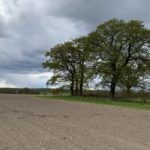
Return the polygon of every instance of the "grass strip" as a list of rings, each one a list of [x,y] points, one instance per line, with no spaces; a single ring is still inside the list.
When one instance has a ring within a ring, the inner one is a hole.
[[[62,100],[76,102],[88,103],[99,104],[103,105],[118,106],[122,107],[131,108],[146,110],[150,110],[150,103],[138,102],[133,102],[129,99],[130,100],[125,100],[121,99],[117,100],[114,99],[114,100],[107,99],[95,97],[87,97],[71,96],[46,96],[48,95],[44,96],[46,95],[42,96],[44,95],[38,97],[43,98],[44,98],[52,100]]]

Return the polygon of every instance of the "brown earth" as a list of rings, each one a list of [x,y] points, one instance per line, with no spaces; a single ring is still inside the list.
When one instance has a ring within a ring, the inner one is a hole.
[[[146,111],[122,108],[116,107],[104,106],[92,104],[88,104],[69,102],[61,101],[57,100],[55,101],[51,101],[46,99],[36,98],[34,96],[16,95],[0,95],[0,150],[150,150],[150,111]]]

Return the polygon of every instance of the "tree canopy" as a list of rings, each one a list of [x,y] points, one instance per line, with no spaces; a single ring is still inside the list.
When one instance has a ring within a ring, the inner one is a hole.
[[[112,19],[100,25],[96,29],[96,30],[85,37],[78,38],[74,40],[61,44],[56,45],[55,47],[46,52],[46,55],[49,59],[44,62],[43,65],[45,68],[49,68],[54,74],[52,78],[47,83],[59,83],[61,82],[69,84],[71,93],[73,95],[83,95],[83,90],[84,84],[88,83],[91,78],[95,75],[99,75],[104,83],[106,83],[110,88],[110,94],[113,99],[115,95],[116,86],[122,85],[126,86],[128,93],[133,86],[137,86],[141,81],[142,77],[149,74],[150,50],[150,30],[146,29],[141,21],[135,20],[131,20],[127,22],[117,19]]]
[[[56,84],[56,83],[60,84],[61,82],[66,83],[70,85],[70,90],[72,95],[82,95],[83,93],[83,85],[88,78],[88,75],[86,74],[88,65],[86,64],[88,60],[89,52],[87,47],[85,46],[87,45],[86,42],[87,39],[84,37],[73,40],[74,41],[69,42],[65,42],[67,43],[57,45],[49,51],[46,52],[46,57],[50,57],[49,58],[45,63],[44,61],[43,65],[45,68],[49,68],[54,73],[53,77],[49,80],[48,79],[48,84]]]

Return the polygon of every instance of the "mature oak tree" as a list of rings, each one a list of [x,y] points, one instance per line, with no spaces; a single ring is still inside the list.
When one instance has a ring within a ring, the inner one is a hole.
[[[135,61],[141,60],[145,62],[149,61],[149,57],[150,55],[149,51],[150,35],[150,31],[143,26],[142,22],[136,20],[132,20],[128,22],[124,22],[123,20],[113,19],[98,26],[95,32],[94,32],[89,35],[91,47],[96,60],[94,66],[96,73],[100,75],[104,81],[110,83],[110,94],[113,99],[115,95],[115,90],[120,78],[122,77],[122,75],[125,71],[125,70],[130,63],[130,62]]]

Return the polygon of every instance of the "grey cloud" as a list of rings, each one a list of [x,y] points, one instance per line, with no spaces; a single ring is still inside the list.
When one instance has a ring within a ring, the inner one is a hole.
[[[14,3],[8,5],[9,9],[7,11],[12,13],[12,17],[6,16],[9,18],[7,22],[5,22],[5,33],[7,34],[7,38],[3,38],[0,43],[1,56],[0,65],[0,72],[17,72],[21,73],[24,72],[29,73],[35,72],[39,72],[43,71],[41,63],[44,61],[44,55],[45,51],[49,49],[56,44],[74,37],[78,36],[80,33],[77,28],[75,24],[62,17],[55,17],[52,12],[52,15],[48,13],[48,9],[46,11],[48,0],[46,4],[42,3],[38,4],[33,1],[27,1],[21,0]],[[41,9],[41,5],[43,6]]]
[[[0,0],[0,50],[1,54],[0,63],[0,70],[1,78],[11,84],[22,85],[20,84],[26,85],[26,84],[21,82],[22,73],[27,75],[24,80],[28,83],[29,79],[28,74],[47,72],[42,67],[42,62],[45,60],[44,55],[45,51],[57,44],[76,37],[86,34],[91,31],[99,24],[111,18],[118,18],[127,20],[130,19],[138,19],[142,20],[146,23],[147,27],[150,27],[150,23],[148,14],[150,13],[149,4],[150,6],[150,1],[146,0],[80,0],[61,0],[57,1],[49,0],[44,0],[40,1],[34,0]],[[12,73],[16,75],[8,76]],[[2,76],[2,74],[7,74],[7,76]],[[31,81],[30,85],[35,83]],[[17,84],[17,76],[19,80]]]
[[[127,20],[132,19],[139,19],[146,22],[147,23],[149,22],[149,18],[148,15],[150,12],[149,8],[150,4],[150,1],[148,0],[103,0],[75,0],[77,1],[64,0],[64,5],[60,8],[58,12],[58,16],[60,16],[60,14],[70,18],[72,20],[79,21],[79,20],[83,21],[88,24],[90,28],[88,29],[90,30],[96,27],[98,24],[103,22],[111,18],[119,18]]]

